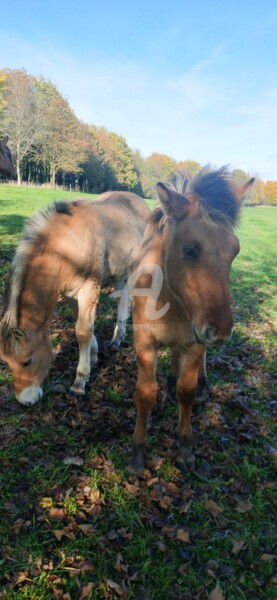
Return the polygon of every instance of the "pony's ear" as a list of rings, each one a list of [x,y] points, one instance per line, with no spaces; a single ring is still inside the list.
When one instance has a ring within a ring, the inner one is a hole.
[[[251,192],[255,182],[255,178],[250,178],[246,183],[242,185],[234,186],[234,193],[238,204],[242,204],[243,201]]]
[[[174,190],[159,182],[156,187],[159,198],[164,209],[167,215],[178,221],[182,218],[192,213],[195,208],[196,202],[196,198],[193,194],[189,194],[185,196],[180,194]]]

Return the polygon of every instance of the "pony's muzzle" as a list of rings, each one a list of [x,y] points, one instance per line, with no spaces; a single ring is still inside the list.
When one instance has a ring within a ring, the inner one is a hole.
[[[32,406],[34,405],[41,399],[43,395],[43,391],[40,387],[35,385],[31,385],[18,394],[16,392],[16,398],[20,404],[24,405],[25,406]]]

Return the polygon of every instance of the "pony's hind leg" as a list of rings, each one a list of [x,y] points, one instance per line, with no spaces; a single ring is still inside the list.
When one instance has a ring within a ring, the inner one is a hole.
[[[175,399],[176,395],[176,383],[178,378],[180,366],[180,350],[176,348],[173,348],[171,361],[170,372],[167,378],[167,382],[166,391],[164,395],[164,401],[171,401]]]
[[[99,285],[94,285],[92,289],[91,282],[90,285],[83,286],[78,295],[78,315],[75,328],[76,336],[79,348],[79,358],[75,380],[70,390],[76,394],[81,395],[85,395],[85,386],[90,377],[91,367],[97,363],[98,355],[98,344],[93,332],[97,303],[99,296]]]
[[[129,316],[130,310],[130,299],[128,291],[128,287],[125,279],[120,281],[115,285],[116,290],[113,295],[113,297],[117,298],[118,305],[117,312],[117,322],[114,330],[113,337],[109,345],[116,348],[120,347],[121,343],[125,337],[126,331],[126,326],[127,320]]]
[[[200,363],[198,376],[197,395],[197,399],[201,401],[201,400],[204,401],[208,399],[209,393],[209,387],[207,382],[206,361],[206,349],[205,351],[202,358]]]

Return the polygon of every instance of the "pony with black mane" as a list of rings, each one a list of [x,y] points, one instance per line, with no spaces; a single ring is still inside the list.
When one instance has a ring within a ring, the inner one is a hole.
[[[176,397],[179,403],[179,421],[178,428],[179,446],[178,463],[181,468],[194,466],[192,447],[191,414],[194,397],[206,387],[206,368],[205,364],[206,348],[210,346],[219,346],[230,338],[233,328],[233,321],[228,280],[232,262],[239,251],[239,242],[234,232],[243,199],[254,183],[253,178],[240,187],[231,180],[226,167],[216,170],[206,167],[191,178],[178,173],[169,185],[157,183],[157,191],[162,206],[152,213],[131,268],[132,283],[135,287],[132,300],[134,339],[138,362],[138,379],[134,398],[137,410],[136,424],[133,436],[133,453],[129,469],[138,474],[144,467],[144,452],[148,417],[157,396],[156,365],[158,347],[165,345],[172,349],[171,371],[168,379],[167,398]],[[155,278],[159,285],[152,285]]]

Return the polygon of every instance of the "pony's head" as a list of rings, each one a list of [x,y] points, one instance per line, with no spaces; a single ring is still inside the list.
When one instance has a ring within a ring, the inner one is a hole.
[[[228,281],[232,262],[239,251],[239,243],[233,229],[237,219],[243,198],[252,186],[254,179],[239,187],[233,185],[225,168],[215,171],[205,168],[190,180],[180,176],[175,180],[174,185],[168,186],[161,183],[157,184],[158,195],[166,217],[163,221],[163,243],[165,262],[165,274],[168,286],[184,310],[192,324],[192,329],[196,342],[211,345],[228,339],[232,333],[233,322]]]
[[[4,323],[2,323],[0,332],[1,342],[1,355],[10,368],[14,382],[15,395],[19,403],[27,406],[31,406],[37,403],[41,398],[43,394],[41,386],[47,374],[51,359],[51,346],[49,341],[48,332],[41,329],[37,332],[18,327],[9,327]]]

